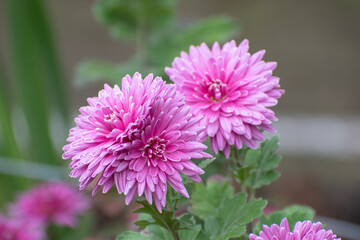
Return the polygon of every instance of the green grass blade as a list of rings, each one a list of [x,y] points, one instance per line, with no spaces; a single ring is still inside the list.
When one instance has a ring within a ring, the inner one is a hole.
[[[31,0],[30,8],[29,10],[30,18],[32,21],[32,29],[34,32],[34,36],[36,39],[37,48],[40,55],[40,59],[43,69],[45,72],[45,78],[43,78],[43,84],[46,85],[51,93],[52,100],[57,106],[61,113],[64,118],[64,122],[68,123],[70,116],[68,106],[68,99],[66,93],[64,78],[60,69],[60,65],[57,54],[56,49],[54,45],[54,41],[49,24],[50,22],[48,17],[46,13],[44,4],[42,0]]]
[[[14,158],[20,158],[20,152],[14,135],[13,128],[10,115],[10,105],[7,96],[5,88],[5,79],[2,73],[2,69],[0,66],[0,129],[2,141],[2,146],[0,146],[0,159],[4,156]],[[0,192],[3,194],[0,194],[0,208],[5,206],[4,204],[13,200],[15,193],[21,189],[24,189],[27,185],[29,181],[17,177],[5,175],[0,174]],[[8,171],[7,166],[0,161],[0,169],[4,169],[4,173]]]
[[[10,109],[5,88],[5,84],[1,66],[0,67],[0,122],[2,135],[1,137],[3,141],[3,146],[0,146],[0,153],[5,156],[17,158],[20,157],[20,152],[14,135],[13,128],[10,115]]]
[[[15,81],[16,91],[29,126],[32,144],[31,148],[33,155],[33,159],[43,162],[52,163],[59,162],[50,139],[48,124],[48,99],[46,93],[44,84],[45,80],[44,71],[41,64],[39,53],[36,47],[37,45],[34,28],[36,28],[33,23],[30,12],[32,7],[33,0],[7,0],[7,22],[9,49],[13,77]]]

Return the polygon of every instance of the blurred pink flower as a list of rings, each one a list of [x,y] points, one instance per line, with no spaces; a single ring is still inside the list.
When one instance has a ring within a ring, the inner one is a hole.
[[[97,175],[101,175],[93,192],[94,195],[103,185],[103,193],[107,192],[115,182],[118,192],[126,194],[125,201],[128,205],[137,193],[140,196],[144,194],[148,202],[152,205],[153,199],[158,210],[165,206],[166,200],[167,182],[176,190],[188,198],[187,191],[182,183],[180,171],[196,181],[202,181],[198,175],[203,173],[203,170],[193,163],[190,158],[212,157],[202,151],[207,147],[196,141],[197,134],[205,128],[197,126],[201,117],[194,117],[189,111],[189,107],[185,106],[183,98],[177,95],[175,85],[166,84],[160,77],[153,78],[152,73],[143,79],[139,73],[135,73],[133,77],[128,75],[123,78],[121,91],[117,84],[113,89],[105,84],[105,89],[100,91],[98,97],[88,98],[89,106],[80,108],[81,113],[75,120],[77,126],[71,129],[68,140],[69,144],[63,147],[64,152],[63,159],[71,159],[70,168],[72,168],[71,177],[80,177],[80,189],[85,188]]]
[[[188,54],[181,51],[181,57],[176,57],[171,68],[166,67],[165,71],[170,78],[177,86],[178,91],[185,96],[185,100],[195,115],[204,115],[200,125],[206,126],[205,137],[210,136],[212,149],[216,153],[221,149],[228,158],[231,145],[235,145],[238,149],[245,145],[251,148],[257,148],[257,141],[265,140],[261,130],[275,132],[271,121],[277,121],[273,111],[268,108],[276,105],[277,101],[284,92],[279,85],[279,78],[271,75],[276,66],[276,62],[265,62],[261,60],[266,50],[261,50],[251,56],[248,52],[249,47],[248,40],[243,40],[237,48],[235,41],[225,43],[222,49],[216,41],[211,50],[203,42],[199,47],[191,46]]]
[[[84,213],[89,207],[89,201],[87,198],[77,191],[77,189],[67,184],[58,182],[52,182],[36,186],[28,191],[19,195],[14,203],[10,205],[9,211],[12,216],[25,222],[30,223],[34,222],[43,225],[47,225],[51,223],[58,225],[66,225],[72,227],[76,226],[78,216]]]
[[[18,221],[18,220],[6,218],[7,217],[0,216],[0,240],[40,240],[44,238],[44,233],[43,229],[36,225],[22,222]]]
[[[259,236],[252,234],[249,235],[250,240],[275,240],[273,239],[280,240],[340,240],[331,230],[327,230],[322,229],[322,225],[320,222],[314,223],[310,221],[306,221],[300,222],[300,221],[296,223],[292,232],[290,231],[288,222],[286,218],[281,221],[280,226],[274,224],[269,227],[263,224],[263,231],[260,231]]]

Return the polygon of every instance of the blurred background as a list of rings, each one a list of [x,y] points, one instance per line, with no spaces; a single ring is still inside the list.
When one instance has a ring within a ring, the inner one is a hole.
[[[113,0],[104,1],[38,0],[0,0],[0,205],[3,210],[6,202],[13,201],[16,192],[25,189],[37,182],[49,179],[68,179],[68,164],[61,159],[61,149],[80,106],[86,105],[86,98],[97,95],[104,82],[118,83],[126,73],[133,74],[138,68],[144,74],[151,72],[164,76],[163,67],[171,65],[172,59],[191,44],[235,39],[238,43],[245,38],[250,40],[250,53],[266,48],[265,60],[279,62],[274,74],[280,77],[280,84],[286,92],[275,109],[279,120],[275,125],[280,137],[280,153],[284,156],[279,168],[282,175],[277,181],[260,192],[276,209],[294,203],[309,205],[315,209],[320,218],[328,219],[328,226],[333,219],[345,221],[332,223],[334,232],[359,231],[360,219],[360,69],[359,65],[360,45],[360,1],[356,0],[301,0],[295,1],[221,0],[199,0],[157,1],[163,8],[148,5],[149,9],[137,9],[138,5],[131,6],[137,11],[135,17],[122,9],[112,9]],[[98,236],[108,236],[114,233],[107,225],[120,226],[127,217],[130,208],[125,208],[116,194],[94,197],[96,205],[93,224],[99,229]],[[134,21],[143,22],[146,29],[146,18],[135,19],[138,13],[143,13],[153,19],[151,30],[138,33],[131,28]],[[164,18],[156,18],[157,10]]]

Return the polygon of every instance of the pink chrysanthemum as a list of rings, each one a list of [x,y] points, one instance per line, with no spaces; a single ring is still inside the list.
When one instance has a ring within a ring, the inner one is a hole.
[[[266,51],[264,49],[252,55],[248,54],[249,44],[245,39],[237,48],[235,41],[228,42],[221,48],[216,41],[211,49],[204,43],[197,47],[191,46],[188,54],[181,51],[181,57],[174,60],[171,68],[166,68],[165,71],[172,81],[177,85],[178,91],[184,95],[186,103],[191,106],[192,113],[205,116],[200,124],[207,127],[205,134],[211,138],[211,145],[214,152],[223,151],[228,158],[230,152],[230,146],[234,145],[239,149],[244,145],[253,148],[257,148],[257,141],[265,140],[261,130],[276,132],[270,122],[277,120],[273,111],[268,108],[276,105],[277,101],[284,92],[279,86],[279,78],[272,76],[272,72],[276,67],[276,62],[265,62],[261,60]]]
[[[306,221],[300,222],[300,221],[296,223],[292,232],[290,231],[288,222],[286,218],[281,221],[280,226],[274,224],[269,227],[263,224],[263,231],[260,231],[259,236],[252,234],[249,235],[250,240],[340,240],[342,239],[337,237],[331,230],[327,230],[322,229],[322,225],[320,222],[314,223],[310,221]]]
[[[73,159],[69,166],[73,169],[70,177],[80,177],[80,189],[85,188],[96,176],[101,175],[93,192],[95,194],[102,185],[104,194],[115,184],[118,192],[126,195],[125,202],[129,205],[136,193],[140,196],[144,194],[150,204],[154,201],[159,211],[166,205],[167,182],[171,185],[175,190],[187,197],[189,196],[184,186],[179,171],[196,181],[202,181],[198,175],[203,173],[203,170],[193,163],[190,158],[212,157],[208,154],[203,152],[206,146],[196,141],[198,133],[204,129],[197,124],[202,117],[194,117],[189,113],[190,109],[185,104],[183,98],[176,94],[176,86],[165,83],[160,77],[153,78],[152,73],[143,79],[139,73],[135,73],[132,79],[128,74],[122,81],[122,90],[116,85],[112,88],[105,84],[105,89],[100,91],[98,97],[88,99],[89,106],[80,108],[81,113],[75,120],[77,126],[71,129],[68,140],[69,144],[64,147],[63,159]]]
[[[34,222],[45,226],[51,223],[58,225],[66,225],[72,227],[76,225],[78,216],[84,213],[89,207],[89,201],[87,198],[77,191],[77,189],[67,184],[58,182],[51,182],[36,186],[28,191],[23,193],[18,196],[15,203],[11,204],[9,210],[11,215],[18,219],[21,219],[25,222]]]
[[[11,219],[1,216],[0,217],[0,240],[40,240],[44,238],[44,233],[43,229],[38,226],[33,225],[19,221],[20,220]]]

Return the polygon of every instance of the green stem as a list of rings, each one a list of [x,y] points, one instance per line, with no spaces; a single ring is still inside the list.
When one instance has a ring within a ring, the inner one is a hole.
[[[249,201],[250,200],[256,199],[255,198],[255,189],[251,188],[250,191]]]
[[[247,225],[247,233],[248,235],[252,233],[253,233],[253,228],[255,223],[255,219]],[[255,189],[251,188],[249,190],[248,201],[250,201],[254,199],[255,199]]]
[[[47,233],[47,235],[48,239],[55,240],[61,239],[61,236],[59,236],[59,230],[57,226],[52,224],[53,225],[48,226]]]
[[[180,238],[177,232],[171,231],[170,232],[171,234],[173,239],[176,240],[180,240]]]
[[[250,222],[248,225],[247,229],[248,231],[248,235],[252,233],[253,233],[253,222]]]
[[[155,209],[152,205],[148,204],[148,205],[161,221],[166,228],[169,232],[174,240],[180,240],[178,233],[173,229],[172,228],[162,217],[160,213],[159,213],[157,209]],[[174,218],[175,218],[174,214],[173,217]]]
[[[236,158],[236,163],[240,165],[241,166],[242,165],[242,161],[238,153],[238,150],[234,147],[233,146],[234,158],[235,160]]]
[[[243,150],[241,154],[239,154],[239,150],[234,146],[231,146],[231,154],[233,162],[235,167],[240,169],[244,167],[244,163],[243,160],[246,154],[247,150],[247,148]],[[241,181],[241,179],[239,179],[240,181],[241,192],[247,193],[248,190],[244,183],[246,180],[247,175],[244,175],[244,181]]]
[[[169,232],[174,240],[180,240],[180,238],[177,232],[178,231],[176,231],[170,226],[161,218],[163,222],[167,228]],[[172,217],[175,218],[175,216]]]
[[[173,205],[173,209],[175,212],[177,204],[178,203],[178,199],[176,199]]]
[[[235,166],[235,167],[240,168],[240,169],[244,167],[244,161],[248,148],[246,148],[242,149],[241,153],[239,155],[239,151],[235,148],[237,147],[232,146],[231,149],[231,153],[233,162]],[[240,182],[241,190],[242,192],[247,194],[248,195],[248,199],[249,201],[255,199],[255,189],[253,188],[247,188],[245,184],[247,178],[245,170],[244,172],[243,180],[242,182],[239,178]],[[247,226],[247,233],[249,234],[253,232],[253,226],[254,222],[250,222]]]
[[[171,234],[174,240],[180,240],[180,238],[177,232],[178,231],[176,231],[171,228],[169,231]],[[176,199],[173,205],[173,209],[174,213],[173,215],[173,219],[175,219],[175,212],[178,201],[178,199]]]

